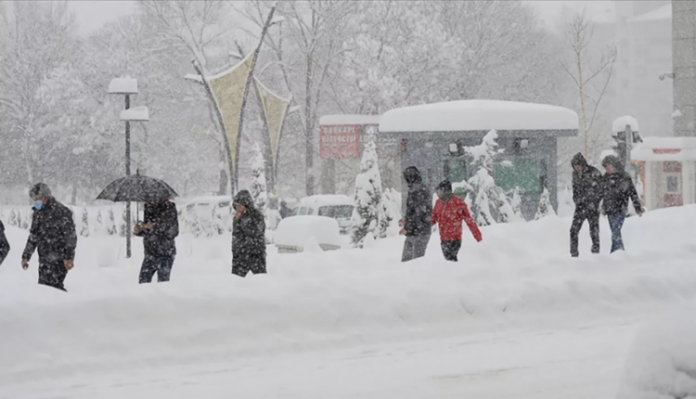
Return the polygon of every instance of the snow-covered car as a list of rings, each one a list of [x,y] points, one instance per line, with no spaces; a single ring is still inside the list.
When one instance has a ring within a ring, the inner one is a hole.
[[[343,195],[318,195],[303,198],[299,203],[295,209],[295,217],[308,216],[322,216],[334,219],[338,222],[341,234],[347,234],[350,230],[352,226],[352,214],[355,206],[353,198]]]
[[[209,224],[223,230],[230,228],[232,221],[232,211],[233,207],[231,198],[228,196],[209,196],[205,197],[197,197],[185,200],[180,208],[181,215],[191,221],[194,217],[201,222],[209,222],[203,224]]]

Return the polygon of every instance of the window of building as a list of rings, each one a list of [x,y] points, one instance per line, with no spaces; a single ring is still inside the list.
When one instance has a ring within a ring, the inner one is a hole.
[[[679,181],[678,176],[668,176],[667,179],[667,192],[672,193],[676,193],[680,192],[679,185]]]
[[[513,190],[518,186],[524,193],[540,193],[542,189],[542,184],[545,179],[545,172],[541,160],[530,158],[521,158],[512,162],[512,165],[507,164],[497,164],[495,167],[495,180],[497,185],[506,191]]]

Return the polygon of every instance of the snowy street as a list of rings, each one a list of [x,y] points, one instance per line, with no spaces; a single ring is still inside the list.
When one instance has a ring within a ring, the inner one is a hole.
[[[26,232],[12,228],[7,231],[13,250],[0,271],[0,398],[220,398],[238,395],[251,398],[280,397],[452,398],[456,397],[569,398],[613,398],[620,384],[633,337],[648,320],[696,296],[696,274],[691,230],[696,221],[695,206],[656,211],[626,222],[625,236],[628,253],[607,254],[608,234],[602,234],[603,254],[590,256],[588,231],[581,232],[581,258],[572,260],[567,253],[569,218],[551,217],[537,222],[492,226],[482,229],[484,241],[479,244],[466,237],[458,264],[442,261],[437,235],[432,238],[426,258],[406,264],[399,263],[402,238],[389,238],[363,250],[281,255],[269,248],[269,275],[240,279],[230,275],[228,237],[197,239],[185,235],[179,238],[179,252],[169,284],[137,285],[142,246],[135,241],[136,256],[128,261],[118,254],[123,240],[110,236],[79,238],[75,269],[65,281],[69,294],[36,285],[36,259],[27,273],[18,266]],[[601,219],[601,230],[608,231],[606,219]]]
[[[61,377],[30,375],[4,387],[2,398],[187,398],[199,397],[214,398],[234,397],[257,398],[281,397],[286,398],[380,398],[387,397],[410,398],[460,398],[465,397],[488,398],[614,398],[621,377],[627,350],[638,320],[624,320],[575,328],[483,334],[455,338],[409,341],[386,345],[240,358],[223,362],[210,363],[202,359],[186,364],[168,363],[143,364],[128,370],[106,370],[78,373],[67,372]]]

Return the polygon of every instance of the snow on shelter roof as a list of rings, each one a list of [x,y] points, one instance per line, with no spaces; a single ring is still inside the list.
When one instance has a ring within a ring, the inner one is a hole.
[[[633,18],[628,19],[628,22],[646,22],[657,21],[672,20],[672,3],[663,6],[657,9]]]
[[[644,137],[644,142],[636,145],[631,152],[631,161],[638,161],[661,162],[666,161],[692,161],[696,160],[696,138],[692,137]]]
[[[381,117],[380,115],[327,115],[320,118],[320,125],[328,126],[335,125],[379,125]]]
[[[578,114],[570,109],[549,105],[506,101],[484,100],[461,100],[400,108],[388,111],[382,117],[380,123],[380,132],[446,132],[500,130],[520,131],[527,130],[578,130]]]

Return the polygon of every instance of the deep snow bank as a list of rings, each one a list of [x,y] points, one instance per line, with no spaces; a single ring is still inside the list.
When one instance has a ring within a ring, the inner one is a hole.
[[[693,316],[696,312],[696,301],[688,306],[682,306],[656,319],[640,333],[633,345],[633,350],[627,361],[626,370],[625,385],[619,396],[620,399],[657,399],[696,398],[696,320]]]
[[[526,224],[499,225],[483,229],[484,243],[478,244],[466,236],[458,265],[443,261],[434,235],[427,258],[407,264],[399,263],[402,238],[385,240],[368,250],[346,250],[315,254],[278,255],[270,251],[269,275],[240,279],[230,275],[229,237],[201,240],[181,237],[171,284],[136,285],[140,254],[130,261],[116,259],[123,242],[112,237],[79,239],[76,267],[67,280],[68,294],[35,285],[36,263],[28,273],[19,268],[19,258],[26,232],[9,229],[13,252],[0,270],[0,381],[77,372],[178,362],[211,361],[222,357],[287,350],[384,340],[408,334],[450,334],[515,325],[532,326],[648,311],[670,301],[693,297],[696,292],[696,268],[692,267],[696,250],[691,233],[696,220],[696,206],[653,212],[627,221],[625,239],[629,253],[590,256],[587,232],[583,229],[581,241],[584,257],[572,259],[567,255],[569,220],[553,218]],[[609,247],[608,224],[602,220],[604,252]]]

